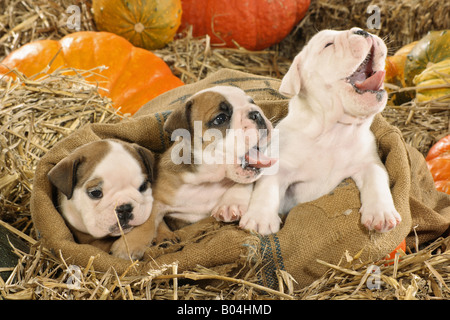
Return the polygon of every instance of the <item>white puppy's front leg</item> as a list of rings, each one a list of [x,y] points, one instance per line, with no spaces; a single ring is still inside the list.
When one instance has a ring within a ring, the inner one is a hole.
[[[370,230],[375,230],[379,232],[386,232],[396,227],[401,221],[401,217],[395,208],[389,186],[389,180],[388,175],[382,163],[377,161],[377,162],[367,164],[363,169],[352,177],[360,190],[361,198],[361,223]]]
[[[278,215],[280,199],[279,182],[276,175],[270,175],[266,176],[263,176],[255,183],[254,190],[252,194],[248,210],[240,220],[240,227],[246,229],[255,231],[263,235],[267,235],[279,231],[281,220]]]
[[[226,222],[230,222],[239,220],[243,214],[247,211],[251,195],[253,188],[253,183],[247,184],[241,184],[237,183],[226,191],[215,208],[212,211],[211,216],[215,217],[218,220]]]

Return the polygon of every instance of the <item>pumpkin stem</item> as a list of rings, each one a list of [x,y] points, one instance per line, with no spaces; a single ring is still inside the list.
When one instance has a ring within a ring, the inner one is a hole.
[[[141,33],[145,30],[145,26],[140,22],[139,22],[134,25],[134,29],[137,33]]]

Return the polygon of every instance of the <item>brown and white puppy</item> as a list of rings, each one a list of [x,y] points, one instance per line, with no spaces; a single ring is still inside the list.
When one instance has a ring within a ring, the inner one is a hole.
[[[83,145],[58,163],[48,172],[49,181],[58,189],[58,208],[78,240],[84,243],[88,242],[95,245],[95,240],[120,236],[122,231],[126,233],[147,220],[151,212],[153,200],[151,185],[153,177],[154,156],[149,150],[137,145],[114,140],[100,140]],[[99,247],[102,241],[98,241]]]
[[[276,161],[266,157],[260,150],[265,148],[271,137],[272,126],[258,106],[238,87],[218,86],[195,93],[183,106],[174,110],[165,123],[164,128],[167,132],[172,133],[172,140],[178,139],[162,156],[157,166],[157,177],[153,186],[154,203],[152,213],[149,221],[125,235],[129,251],[123,239],[116,240],[111,250],[114,255],[125,258],[129,256],[136,258],[142,257],[146,247],[155,236],[157,227],[165,215],[171,218],[191,223],[212,215],[221,221],[236,221],[247,210],[253,182],[258,179],[262,172],[262,168],[270,166]]]

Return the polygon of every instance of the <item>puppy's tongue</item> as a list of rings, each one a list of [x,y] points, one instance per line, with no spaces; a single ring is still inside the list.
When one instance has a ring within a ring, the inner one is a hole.
[[[385,71],[383,69],[382,71],[378,71],[376,72],[371,76],[363,81],[355,81],[355,85],[358,89],[363,90],[369,90],[376,91],[380,90],[383,84],[384,79],[385,75]]]
[[[271,158],[265,155],[257,149],[253,148],[246,155],[245,153],[245,157],[246,161],[250,164],[248,165],[255,168],[265,168],[269,167],[273,165],[279,160],[275,158]]]

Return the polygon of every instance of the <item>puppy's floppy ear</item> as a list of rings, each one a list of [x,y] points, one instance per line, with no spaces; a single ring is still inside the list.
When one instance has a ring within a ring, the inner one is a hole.
[[[193,100],[188,100],[184,105],[180,106],[174,110],[172,112],[169,116],[164,125],[163,129],[170,134],[177,129],[185,129],[191,131],[191,109],[193,104]]]
[[[70,200],[72,198],[73,192],[77,182],[77,171],[80,164],[83,160],[83,157],[68,156],[62,160],[49,171],[47,175],[51,183]]]
[[[146,148],[142,147],[138,145],[134,145],[134,146],[142,160],[148,176],[148,181],[153,182],[154,179],[153,172],[155,160],[154,156],[152,152]]]
[[[292,96],[300,94],[301,85],[300,68],[300,53],[294,59],[288,71],[283,78],[280,86],[279,90],[280,94]]]

